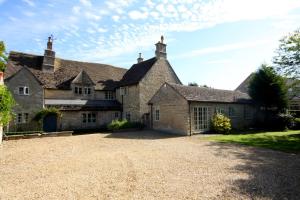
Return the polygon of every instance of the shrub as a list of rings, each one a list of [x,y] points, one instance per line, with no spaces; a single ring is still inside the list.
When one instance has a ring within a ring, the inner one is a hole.
[[[60,111],[56,108],[52,107],[48,107],[50,108],[45,108],[36,113],[35,117],[34,118],[35,121],[41,122],[45,116],[52,114],[54,114],[58,116],[58,117],[62,117],[62,115]]]
[[[300,118],[294,118],[292,124],[292,129],[299,130],[300,130]]]
[[[274,121],[272,121],[271,126],[272,127],[278,130],[285,130],[292,127],[293,120],[293,116],[289,114],[285,114],[281,113],[276,116]]]
[[[123,129],[137,128],[141,129],[145,127],[144,126],[142,123],[138,122],[130,122],[126,120],[113,120],[112,122],[107,125],[107,129],[113,131]]]
[[[10,121],[12,118],[12,109],[15,104],[15,101],[12,95],[9,90],[8,90],[6,86],[2,85],[0,87],[0,123],[4,125],[7,125]]]
[[[222,114],[215,114],[213,117],[212,122],[212,126],[213,130],[217,132],[218,133],[224,134],[228,134],[231,130],[231,122],[229,118]]]

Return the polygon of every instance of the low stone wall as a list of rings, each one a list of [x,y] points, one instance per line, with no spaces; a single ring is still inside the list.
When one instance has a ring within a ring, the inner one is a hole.
[[[43,133],[26,134],[22,135],[12,135],[4,136],[4,140],[10,140],[27,139],[37,138],[48,137],[52,137],[67,136],[71,136],[73,135],[73,131],[61,131],[63,132],[59,132]]]

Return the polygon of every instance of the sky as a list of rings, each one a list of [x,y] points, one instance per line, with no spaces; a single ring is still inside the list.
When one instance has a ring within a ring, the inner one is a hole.
[[[160,36],[164,35],[168,59],[183,84],[194,82],[199,84],[221,89],[234,89],[252,72],[258,69],[261,64],[266,63],[271,64],[272,58],[275,54],[281,38],[300,27],[300,0],[146,0],[142,1],[134,0],[0,0],[0,39],[5,42],[7,51],[18,51],[42,55],[46,47],[47,37],[53,34],[55,39],[53,45],[57,57],[68,59],[109,64],[119,67],[128,68],[135,63],[139,52],[145,60],[155,56],[155,44],[160,40]]]

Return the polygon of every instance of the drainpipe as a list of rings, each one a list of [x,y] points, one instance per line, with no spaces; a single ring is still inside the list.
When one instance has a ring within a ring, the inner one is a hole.
[[[153,128],[153,105],[151,102],[150,107],[150,126],[152,130]]]
[[[189,120],[190,132],[190,136],[192,136],[192,128],[191,115],[191,103],[192,102],[188,101],[189,109]]]

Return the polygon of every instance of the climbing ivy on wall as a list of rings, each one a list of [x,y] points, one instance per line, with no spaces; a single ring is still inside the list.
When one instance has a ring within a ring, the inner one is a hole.
[[[3,125],[7,125],[10,121],[12,118],[12,109],[15,104],[14,98],[13,97],[10,92],[5,85],[0,85],[0,123]]]

